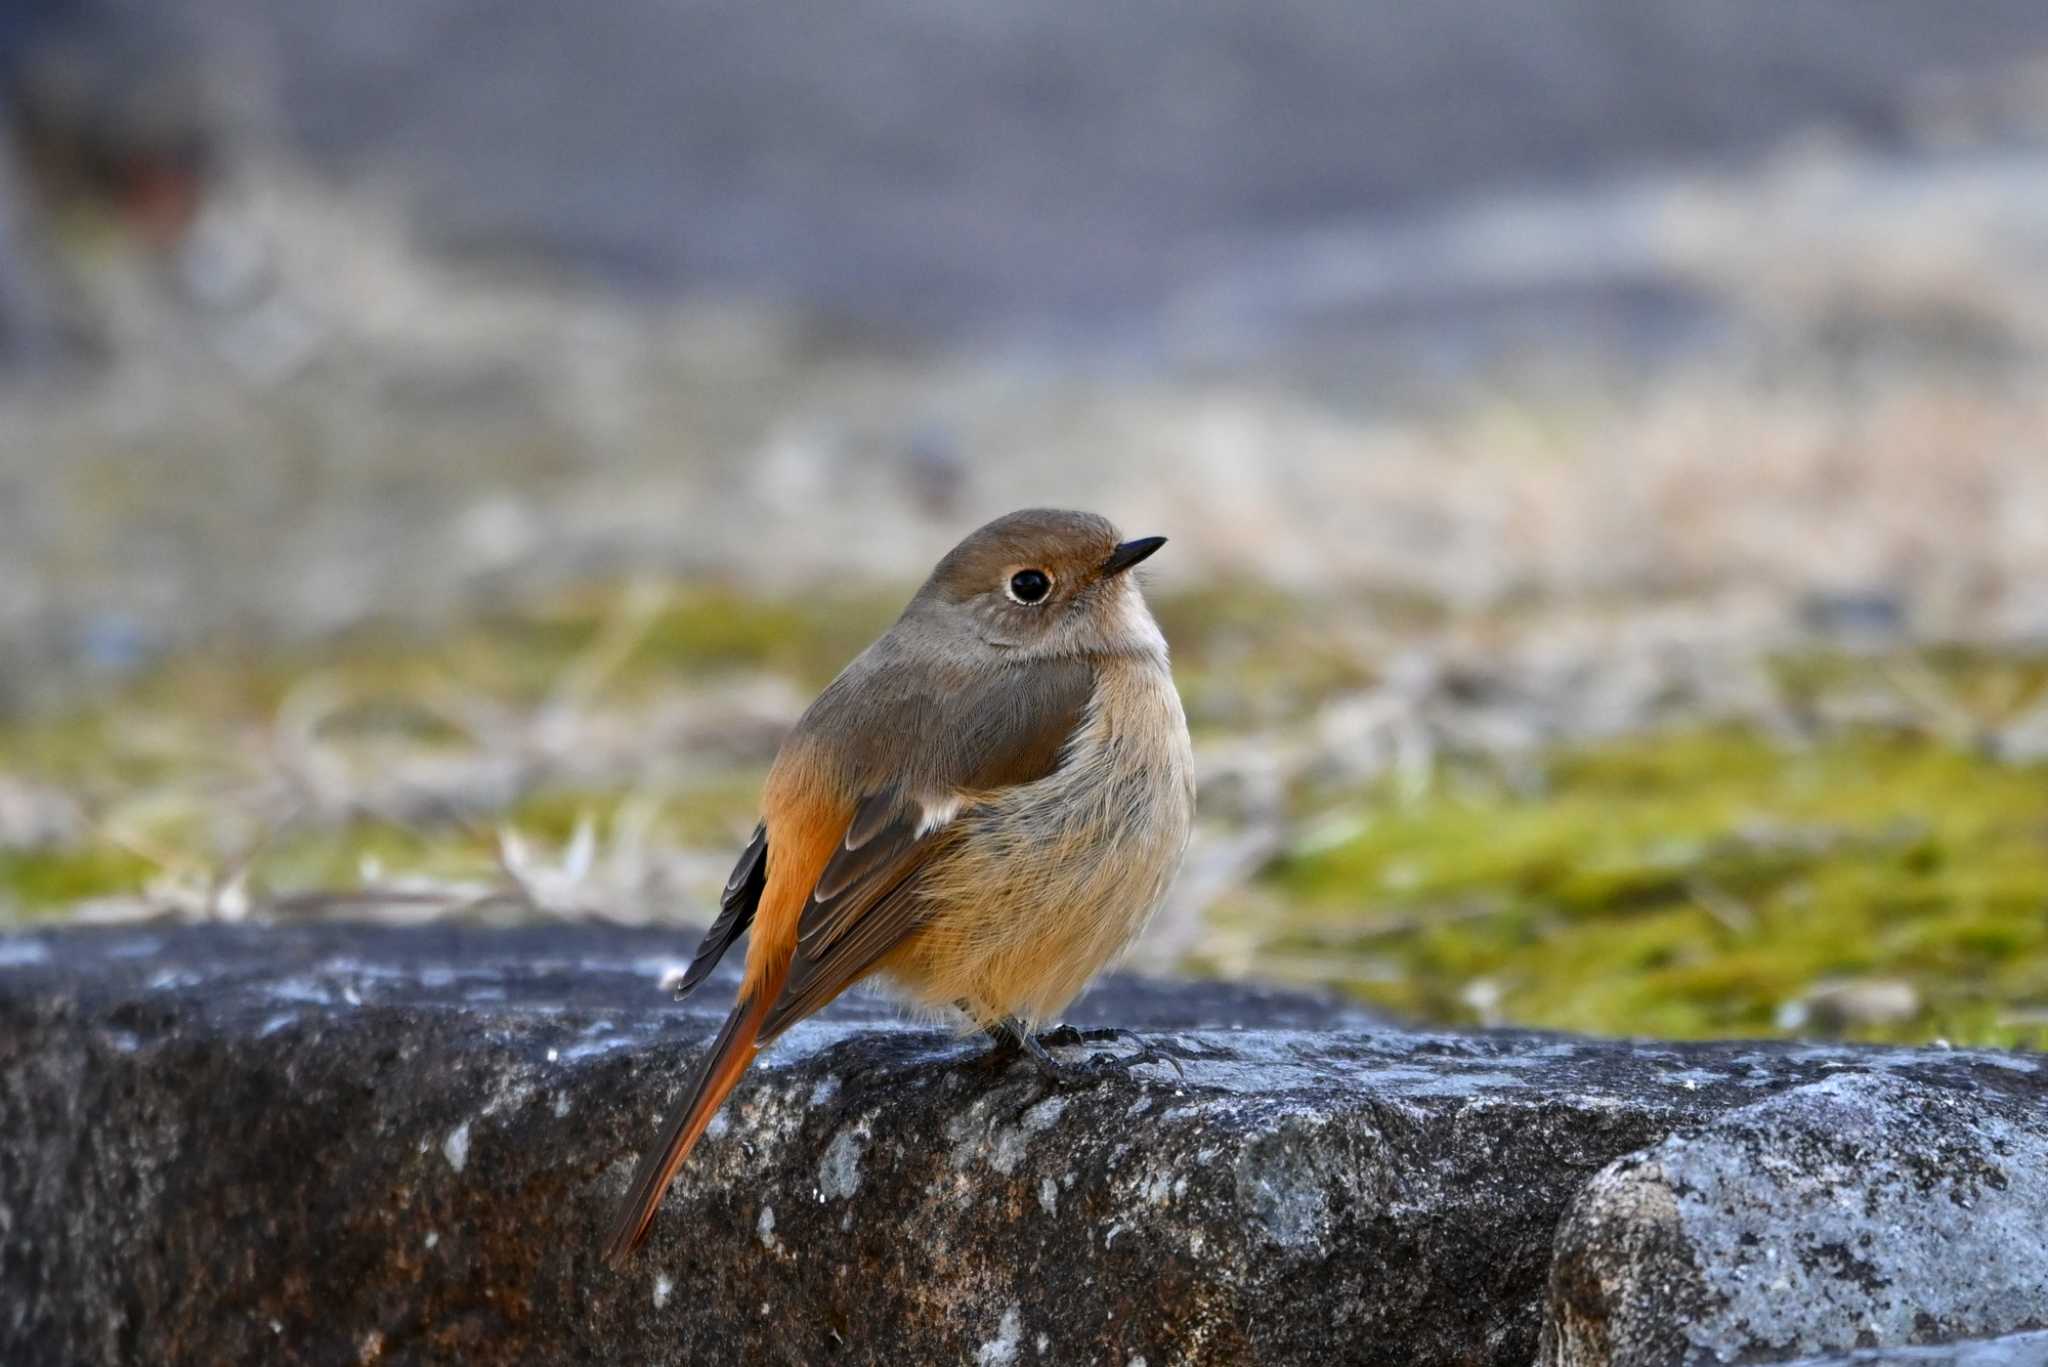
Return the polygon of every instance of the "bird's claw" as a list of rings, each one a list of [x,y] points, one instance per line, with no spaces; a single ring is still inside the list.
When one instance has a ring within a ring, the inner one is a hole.
[[[1136,1032],[1122,1027],[1097,1027],[1084,1030],[1072,1025],[1061,1025],[1033,1037],[1020,1032],[1016,1041],[1044,1073],[1058,1081],[1069,1083],[1092,1082],[1109,1073],[1128,1075],[1134,1068],[1146,1064],[1167,1064],[1185,1082],[1185,1072],[1179,1060]],[[1070,1064],[1051,1055],[1048,1046],[1058,1047],[1127,1040],[1136,1047],[1130,1055],[1119,1055],[1103,1052],[1094,1053],[1084,1062]]]

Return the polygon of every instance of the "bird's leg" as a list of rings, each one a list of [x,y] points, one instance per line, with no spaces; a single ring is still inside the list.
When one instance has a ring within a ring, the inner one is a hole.
[[[1094,1080],[1107,1071],[1126,1073],[1143,1063],[1166,1063],[1185,1081],[1185,1074],[1180,1062],[1135,1032],[1121,1027],[1096,1027],[1085,1031],[1071,1025],[1061,1025],[1034,1037],[1016,1018],[1006,1018],[986,1028],[1000,1051],[1021,1052],[1029,1056],[1044,1074],[1063,1082]],[[1126,1058],[1097,1052],[1084,1063],[1070,1064],[1055,1058],[1046,1046],[1074,1045],[1127,1039],[1136,1046],[1136,1052]]]
[[[1085,1080],[1092,1075],[1086,1066],[1065,1063],[1051,1055],[1039,1041],[1015,1017],[1003,1017],[984,1026],[984,1031],[992,1041],[991,1060],[999,1066],[1005,1065],[1020,1055],[1028,1056],[1041,1072],[1059,1081],[1074,1082]]]
[[[1001,1017],[982,1025],[983,1033],[992,1041],[988,1057],[992,1066],[1001,1070],[1020,1056],[1029,1056],[1041,1072],[1065,1081],[1078,1081],[1086,1075],[1085,1069],[1064,1063],[1050,1055],[1019,1021],[1012,1017]],[[970,1017],[976,1015],[967,1002],[963,1000],[955,1004]]]
[[[1007,1064],[1024,1052],[1024,1034],[1016,1028],[1016,1023],[1011,1018],[1004,1018],[982,1026],[982,1030],[991,1042],[990,1059],[997,1064]],[[963,1001],[958,1004],[962,1011],[972,1015],[967,1003]]]

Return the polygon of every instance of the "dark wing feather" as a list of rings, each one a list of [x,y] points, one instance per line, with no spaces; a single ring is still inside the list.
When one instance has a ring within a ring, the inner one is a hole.
[[[757,825],[753,837],[737,861],[721,897],[721,910],[701,942],[696,954],[675,991],[678,1000],[692,991],[708,977],[726,952],[752,923],[766,882],[767,866],[767,838],[765,825]]]
[[[823,870],[799,921],[797,945],[783,991],[762,1025],[763,1041],[824,1006],[859,978],[915,928],[924,909],[918,890],[920,872],[962,835],[949,825],[923,831],[926,809],[894,782],[883,781],[858,802],[839,849]],[[1093,670],[1076,661],[1048,661],[1016,669],[999,684],[952,693],[942,700],[902,699],[896,710],[910,710],[911,716],[890,718],[892,730],[950,739],[954,748],[938,767],[943,793],[975,793],[1038,780],[1058,769],[1067,743],[1084,718],[1093,689]]]

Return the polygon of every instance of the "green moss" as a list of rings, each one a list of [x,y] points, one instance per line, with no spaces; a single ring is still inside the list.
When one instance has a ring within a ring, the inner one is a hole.
[[[1945,724],[1986,726],[2009,721],[2048,698],[2048,655],[2037,652],[1986,649],[1969,645],[1935,645],[1903,654],[1868,655],[1835,651],[1809,651],[1785,655],[1771,662],[1776,685],[1794,706],[1817,704],[1828,696],[1854,691],[1892,698],[1939,717]]]
[[[1795,751],[1743,731],[1710,730],[1616,743],[1552,756],[1541,796],[1471,781],[1404,805],[1387,796],[1366,806],[1355,836],[1281,860],[1268,879],[1287,911],[1275,927],[1268,909],[1258,946],[1298,967],[1310,952],[1328,962],[1328,976],[1389,1007],[1438,1019],[1473,1020],[1473,982],[1483,980],[1506,1020],[1560,1028],[1686,1036],[1773,1031],[1781,1009],[1824,980],[1881,977],[1912,982],[1924,1005],[1916,1018],[1852,1030],[1863,1037],[2014,1041],[2031,1028],[1997,1023],[2048,999],[2048,771],[2001,765],[1925,738],[1856,734]],[[1358,981],[1348,960],[1396,963],[1399,972]]]
[[[0,906],[10,902],[29,915],[49,913],[75,902],[138,890],[153,873],[153,867],[141,858],[114,845],[98,844],[91,847],[44,851],[0,851]]]

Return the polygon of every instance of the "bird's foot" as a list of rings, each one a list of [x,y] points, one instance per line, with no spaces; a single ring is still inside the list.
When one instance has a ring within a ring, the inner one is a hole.
[[[1097,1081],[1109,1073],[1127,1075],[1132,1069],[1145,1064],[1167,1064],[1184,1081],[1186,1076],[1179,1060],[1134,1031],[1120,1027],[1097,1027],[1084,1030],[1071,1025],[1062,1025],[1035,1036],[1013,1022],[990,1032],[998,1040],[997,1049],[1026,1054],[1043,1073],[1055,1081],[1071,1084]],[[1059,1047],[1126,1040],[1135,1046],[1134,1053],[1120,1055],[1100,1051],[1079,1062],[1068,1062],[1053,1055],[1048,1046]]]

